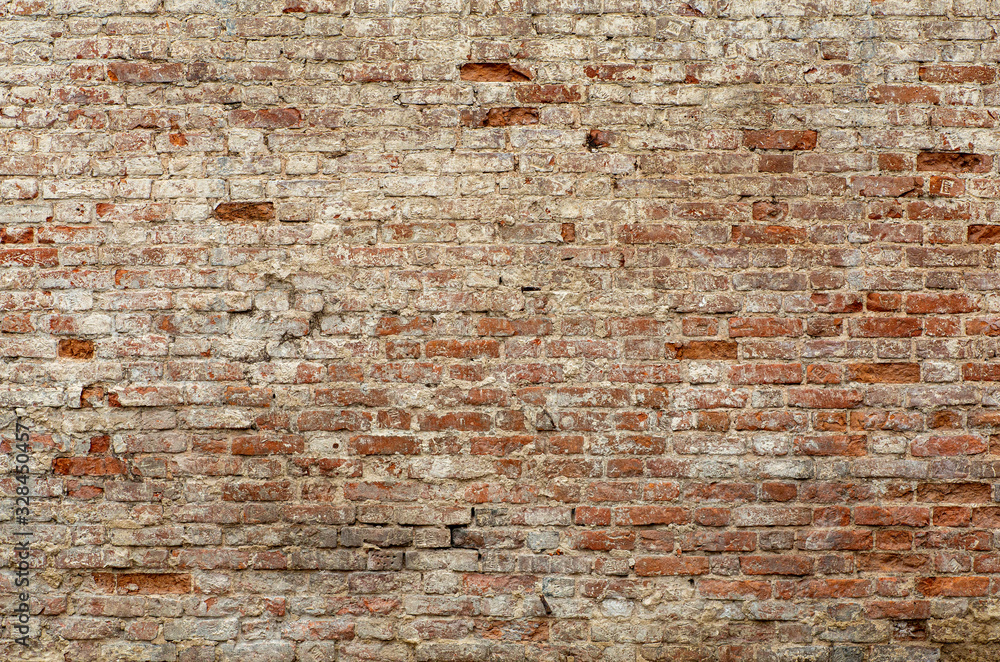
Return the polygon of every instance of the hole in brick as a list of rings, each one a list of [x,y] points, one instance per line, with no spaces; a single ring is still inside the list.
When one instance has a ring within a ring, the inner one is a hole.
[[[271,221],[275,219],[274,206],[272,202],[246,202],[244,203],[221,203],[214,209],[214,215],[218,220],[233,222],[256,222]]]
[[[34,235],[34,228],[0,228],[0,243],[7,244],[28,244],[32,243]]]
[[[561,236],[564,242],[570,243],[575,241],[575,225],[572,223],[563,223],[561,227]]]
[[[530,73],[506,63],[469,63],[461,66],[461,79],[466,81],[485,82],[520,82],[532,80]]]
[[[917,171],[969,172],[975,172],[980,173],[989,171],[992,166],[992,156],[970,153],[928,152],[923,152],[917,155]]]
[[[604,147],[610,146],[613,135],[609,132],[602,131],[597,129],[591,129],[586,138],[586,146],[590,149],[595,150]]]
[[[92,408],[97,405],[102,403],[105,395],[103,387],[96,385],[88,385],[82,389],[81,396],[81,407],[88,408]]]
[[[493,127],[537,124],[539,120],[539,112],[537,108],[529,107],[496,107],[486,110],[482,109],[474,110],[463,110],[461,115],[462,125],[472,127]]]
[[[58,345],[58,356],[64,358],[68,358],[81,360],[92,359],[94,355],[94,342],[90,340],[76,339],[61,339]]]
[[[93,454],[96,453],[102,453],[107,452],[110,448],[110,437],[107,435],[99,435],[91,438],[90,442],[89,453]]]

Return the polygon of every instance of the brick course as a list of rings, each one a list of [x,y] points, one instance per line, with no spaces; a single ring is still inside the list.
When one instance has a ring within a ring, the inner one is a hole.
[[[6,452],[11,448],[15,413],[33,427],[33,643],[26,653],[3,627],[0,658],[13,660],[535,662],[967,662],[996,660],[1000,621],[1000,435],[1000,297],[997,44],[1000,8],[994,0],[832,2],[551,0],[13,0],[0,6],[0,388]],[[3,500],[2,529],[11,533],[12,500]],[[16,595],[10,582],[0,585],[5,605]]]

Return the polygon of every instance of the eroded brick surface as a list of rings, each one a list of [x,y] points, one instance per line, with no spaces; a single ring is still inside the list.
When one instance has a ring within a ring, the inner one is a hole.
[[[619,0],[14,0],[0,5],[0,392],[4,452],[10,452],[15,414],[32,427],[32,646],[25,652],[0,628],[0,659],[139,661],[936,662],[997,661],[1000,581],[1000,436],[1000,251],[996,2],[970,0],[638,3]],[[13,499],[2,499],[0,542],[11,540]],[[0,603],[12,606],[16,587],[2,580]]]

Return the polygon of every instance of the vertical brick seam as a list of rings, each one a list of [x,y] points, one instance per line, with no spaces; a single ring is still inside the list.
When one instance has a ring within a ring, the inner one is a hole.
[[[26,653],[3,627],[0,658],[14,660],[516,662],[972,662],[998,659],[1000,404],[1000,225],[997,128],[998,5],[991,0],[896,0],[831,2],[563,0],[13,0],[0,6],[0,395],[8,451],[15,412],[33,425],[33,647]],[[0,529],[13,532],[7,498]],[[13,584],[0,583],[4,603],[14,600]]]

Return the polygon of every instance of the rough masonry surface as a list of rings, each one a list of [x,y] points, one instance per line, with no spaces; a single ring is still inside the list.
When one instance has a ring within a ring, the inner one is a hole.
[[[0,659],[37,661],[308,662],[968,662],[1000,659],[1000,435],[1000,252],[998,0],[11,0],[0,3],[0,438],[3,454]],[[15,418],[31,431],[31,632],[27,648],[14,641]]]

